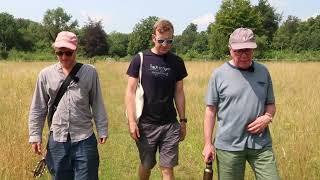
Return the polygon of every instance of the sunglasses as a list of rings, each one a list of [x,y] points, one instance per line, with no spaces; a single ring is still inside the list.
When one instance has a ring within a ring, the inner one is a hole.
[[[173,43],[173,39],[156,39],[156,40],[159,44],[166,45],[164,44],[168,45],[171,45]]]
[[[55,54],[60,57],[64,55],[62,54],[64,54],[69,57],[73,55],[74,51],[64,51],[66,52],[60,51],[56,51]]]

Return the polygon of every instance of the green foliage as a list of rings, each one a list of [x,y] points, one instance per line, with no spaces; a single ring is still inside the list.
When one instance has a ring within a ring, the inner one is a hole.
[[[129,40],[129,36],[126,34],[117,32],[113,32],[109,34],[109,38],[108,38],[110,45],[109,53],[111,56],[121,58],[119,57],[124,57],[127,55],[127,51]]]
[[[262,26],[262,18],[258,12],[252,7],[249,0],[224,0],[219,10],[216,15],[216,19],[215,23],[218,27],[219,31],[226,35],[232,34],[230,33],[237,28],[241,27],[245,27],[250,28],[254,31],[259,34]]]
[[[50,45],[49,41],[45,41],[46,37],[46,35],[43,26],[39,23],[27,19],[18,18],[16,21],[17,27],[20,37],[16,42],[16,44],[15,48],[19,50],[26,51],[34,51],[47,49],[49,49],[45,47],[50,47]],[[42,46],[41,42],[42,43],[44,44]]]
[[[229,58],[228,42],[229,36],[233,30],[239,27],[247,27],[252,29],[257,36],[257,41],[258,47],[255,51],[255,57],[259,59],[298,59],[319,60],[320,42],[320,16],[313,17],[303,21],[298,18],[290,15],[285,22],[279,26],[279,22],[282,18],[269,3],[268,0],[259,0],[257,6],[252,6],[249,0],[223,0],[220,8],[216,15],[215,22],[210,24],[206,32],[197,32],[197,25],[192,23],[188,25],[182,34],[174,37],[174,45],[172,51],[187,59],[224,59]],[[7,13],[0,13],[0,59],[17,60],[39,60],[54,59],[51,55],[52,48],[51,45],[55,38],[58,32],[65,30],[72,31],[78,34],[79,41],[78,54],[78,58],[93,57],[100,59],[107,59],[111,57],[119,61],[131,59],[132,55],[138,52],[152,47],[153,45],[151,38],[154,23],[158,20],[158,17],[150,16],[142,20],[135,25],[132,33],[128,34],[113,32],[108,35],[103,31],[102,23],[89,22],[85,27],[78,29],[78,24],[77,20],[72,20],[72,16],[66,13],[63,8],[59,7],[55,9],[48,9],[43,18],[42,24],[26,19],[18,18],[16,19],[11,15]]]
[[[7,13],[0,13],[0,49],[1,51],[5,51],[9,50],[14,47],[16,41],[17,35],[18,37],[18,32],[17,28],[16,23],[13,16]]]
[[[205,52],[208,51],[208,36],[207,32],[203,31],[199,33],[198,33],[194,42],[192,46],[192,49],[196,50],[200,54]]]
[[[216,15],[216,19],[215,23],[210,25],[208,29],[208,36],[209,38],[208,43],[209,51],[212,53],[212,57],[220,59],[225,57],[228,53],[228,49],[227,47],[229,35],[233,32],[236,28],[243,27],[251,28],[254,32],[258,34],[262,33],[262,19],[260,15],[256,9],[252,7],[249,0],[224,0],[219,10]]]
[[[67,14],[63,8],[59,7],[55,9],[48,9],[45,14],[43,20],[43,24],[45,31],[47,34],[47,38],[52,42],[54,41],[58,33],[62,31],[75,31],[78,25],[78,24],[77,20],[73,21],[71,21],[72,17],[71,15]]]
[[[292,39],[291,44],[292,49],[297,50],[295,51],[310,50],[320,50],[320,15],[318,15],[318,16],[314,18],[312,17],[307,20],[308,21],[302,22],[300,23],[297,29],[297,32]]]
[[[228,36],[224,33],[223,33],[219,27],[219,25],[213,24],[211,25],[210,25],[208,37],[208,47],[211,54],[211,57],[215,59],[221,59],[228,55],[228,45],[227,47],[228,41]]]
[[[287,20],[283,23],[275,33],[272,44],[274,48],[279,50],[288,49],[291,45],[291,41],[293,37],[297,32],[299,25],[301,22],[301,20],[296,17],[292,16],[288,16]]]
[[[264,56],[264,55],[269,48],[269,46],[268,37],[264,35],[262,36],[256,36],[257,49],[254,52],[255,59],[256,58],[263,58]]]
[[[153,26],[155,23],[159,18],[155,16],[149,16],[148,18],[144,19],[143,19],[138,23],[135,26],[132,33],[129,36],[129,41],[127,53],[131,55],[138,53],[138,52],[152,47],[151,36],[153,32]]]
[[[262,27],[261,31],[264,36],[267,36],[267,41],[270,42],[272,41],[273,36],[277,29],[278,29],[279,23],[281,20],[282,16],[276,12],[275,8],[272,7],[267,0],[259,0],[259,1],[258,5],[254,7],[257,12],[258,10],[258,12],[262,18]]]
[[[13,49],[8,52],[8,60],[15,61],[36,61],[34,60],[42,61],[55,60],[55,54],[54,56],[52,49],[51,51],[43,52],[37,51],[33,52],[29,52],[19,51],[15,49]]]
[[[80,45],[82,45],[86,56],[91,57],[96,56],[107,55],[109,47],[108,43],[107,42],[107,35],[105,31],[103,29],[101,21],[95,22],[89,18],[89,20],[88,24],[84,26],[83,31],[82,30],[83,35],[80,36]]]
[[[2,50],[0,48],[0,60],[3,59],[4,59],[4,60],[8,58],[8,51]]]
[[[192,23],[186,27],[186,28],[182,33],[182,34],[177,40],[177,42],[175,42],[176,49],[177,53],[181,53],[185,54],[186,53],[190,50],[191,52],[193,49],[193,45],[196,40],[198,34],[197,29],[197,25]]]

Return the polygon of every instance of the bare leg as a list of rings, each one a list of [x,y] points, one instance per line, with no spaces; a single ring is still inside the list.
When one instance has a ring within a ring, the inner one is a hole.
[[[174,177],[174,172],[173,168],[161,167],[160,167],[162,175],[162,179],[165,180],[172,180],[176,179]]]
[[[150,174],[151,174],[151,170],[149,169],[145,169],[142,164],[140,164],[139,169],[139,176],[140,180],[149,180]]]

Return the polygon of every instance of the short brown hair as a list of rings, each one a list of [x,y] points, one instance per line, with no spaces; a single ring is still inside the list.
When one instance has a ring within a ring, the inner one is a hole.
[[[168,31],[172,32],[172,34],[174,33],[174,29],[172,23],[168,20],[164,19],[160,19],[154,24],[153,28],[153,32],[155,35],[157,30],[159,33],[168,32]]]

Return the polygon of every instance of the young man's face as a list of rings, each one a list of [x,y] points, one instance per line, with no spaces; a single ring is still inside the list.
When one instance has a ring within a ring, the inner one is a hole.
[[[253,54],[253,49],[241,49],[233,50],[235,49],[230,49],[230,54],[233,60],[235,66],[241,68],[245,69],[249,68],[252,62]]]
[[[160,33],[157,31],[155,32],[157,33],[152,35],[152,39],[154,43],[154,50],[155,50],[157,54],[162,55],[168,53],[172,47],[173,39],[173,33],[171,31],[167,31],[162,33]]]
[[[59,48],[55,49],[55,53],[58,59],[63,67],[67,67],[67,68],[72,66],[75,62],[76,52],[77,51],[66,48],[62,47],[64,48]]]

